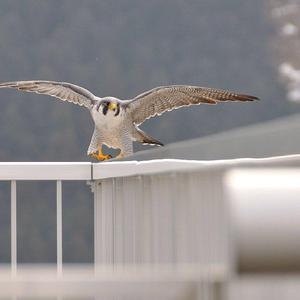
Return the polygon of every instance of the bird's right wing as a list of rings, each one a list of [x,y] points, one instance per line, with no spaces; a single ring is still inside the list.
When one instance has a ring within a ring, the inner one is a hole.
[[[18,81],[12,82],[0,83],[0,88],[14,88],[23,91],[30,92],[34,92],[39,94],[43,94],[55,97],[65,101],[71,102],[78,105],[86,107],[90,109],[93,105],[96,97],[89,91],[79,86],[72,84],[64,82],[44,81],[39,80],[35,81]]]

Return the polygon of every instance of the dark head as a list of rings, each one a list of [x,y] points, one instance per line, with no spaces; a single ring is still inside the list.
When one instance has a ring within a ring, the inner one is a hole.
[[[96,107],[96,109],[98,112],[102,112],[103,115],[108,115],[106,114],[110,111],[115,113],[113,114],[116,116],[118,116],[120,112],[120,103],[112,99],[107,99],[109,100],[103,100],[98,103]]]

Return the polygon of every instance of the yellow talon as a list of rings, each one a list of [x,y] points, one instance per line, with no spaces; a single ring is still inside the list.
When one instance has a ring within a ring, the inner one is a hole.
[[[90,154],[91,157],[100,161],[103,161],[108,160],[112,158],[112,156],[108,154],[107,155],[102,153],[102,149],[97,150],[99,151]]]

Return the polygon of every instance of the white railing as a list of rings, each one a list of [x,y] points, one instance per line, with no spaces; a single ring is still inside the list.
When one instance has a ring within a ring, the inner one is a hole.
[[[182,270],[172,270],[161,267],[151,271],[147,268],[141,267],[132,267],[128,266],[122,269],[105,267],[100,269],[95,273],[92,268],[81,266],[64,267],[64,272],[62,277],[57,277],[56,269],[47,266],[31,267],[23,267],[18,270],[18,276],[14,277],[10,277],[10,271],[4,268],[0,268],[0,295],[1,299],[8,299],[9,297],[25,299],[47,299],[51,298],[68,299],[107,299],[111,300],[120,299],[156,299],[160,300],[199,299],[209,299],[213,300],[217,299],[219,285],[224,279],[224,275],[221,270],[202,270],[197,267],[188,266]],[[211,289],[213,285],[216,289]]]
[[[57,270],[60,274],[62,271],[62,251],[63,247],[62,232],[62,181],[67,180],[92,180],[92,163],[0,163],[0,181],[11,181],[11,268],[12,274],[16,274],[17,270],[17,193],[17,182],[27,180],[41,181],[44,180],[56,180],[56,197],[57,209],[56,213],[57,215],[56,219],[57,227]]]
[[[102,276],[83,278],[76,280],[74,286],[80,281],[90,282],[95,294],[100,291],[95,287],[102,282],[104,291],[106,280],[103,271],[103,266],[114,266],[110,280],[116,284],[124,279],[124,272],[134,266],[136,272],[138,265],[149,273],[148,282],[153,284],[153,278],[164,281],[166,277],[157,274],[163,274],[162,267],[172,274],[167,281],[176,285],[183,277],[196,284],[184,294],[186,299],[197,299],[195,288],[202,272],[207,273],[205,290],[211,286],[213,291],[220,289],[220,283],[225,282],[236,270],[236,246],[232,241],[226,185],[228,171],[238,168],[287,167],[300,166],[300,154],[291,156],[260,159],[246,159],[211,161],[159,160],[141,162],[131,161],[127,162],[89,163],[0,163],[0,181],[11,181],[11,265],[10,272],[13,276],[4,295],[0,293],[0,297],[15,294],[9,293],[18,287],[18,291],[29,291],[24,294],[30,296],[30,290],[21,277],[17,259],[17,222],[16,207],[18,199],[17,190],[18,181],[29,180],[39,181],[44,180],[56,180],[57,226],[57,255],[56,278],[49,280],[54,284],[61,284],[62,292],[50,295],[73,296],[66,292],[68,284],[68,268],[63,268],[62,201],[63,182],[70,180],[87,181],[91,183],[94,194],[94,254],[96,271]],[[138,272],[128,281],[132,283],[132,292],[136,289],[139,293],[130,295],[140,295]],[[7,283],[6,272],[0,270],[0,287]],[[212,291],[209,297],[203,296],[203,299],[214,299],[219,297]],[[36,272],[32,279],[31,284],[40,282]],[[191,277],[186,277],[192,265],[194,270]],[[46,290],[53,290],[53,285],[49,284]],[[181,299],[173,296],[169,295],[169,299]],[[162,299],[167,299],[167,293],[163,294]],[[81,269],[72,269],[77,274]],[[113,286],[108,294],[113,293]],[[183,280],[189,285],[188,280]],[[40,268],[38,272],[44,272]],[[21,296],[21,292],[16,295]]]

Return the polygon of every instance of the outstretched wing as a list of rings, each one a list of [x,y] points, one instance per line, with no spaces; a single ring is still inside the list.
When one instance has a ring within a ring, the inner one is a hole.
[[[31,92],[36,92],[34,93],[49,95],[61,99],[61,100],[71,102],[78,105],[88,107],[86,108],[91,108],[94,102],[95,97],[92,93],[85,89],[79,86],[72,84],[63,82],[45,81],[37,80],[39,81],[19,81],[3,83],[0,83],[0,88],[14,88],[22,91]]]
[[[210,88],[184,85],[175,85],[171,86],[158,87],[143,93],[133,99],[128,101],[128,108],[131,113],[133,120],[136,124],[141,124],[147,119],[171,110],[190,105],[198,105],[202,103],[209,104],[215,104],[219,102],[230,101],[251,101],[258,100],[258,98],[253,96],[234,93],[229,91]]]

